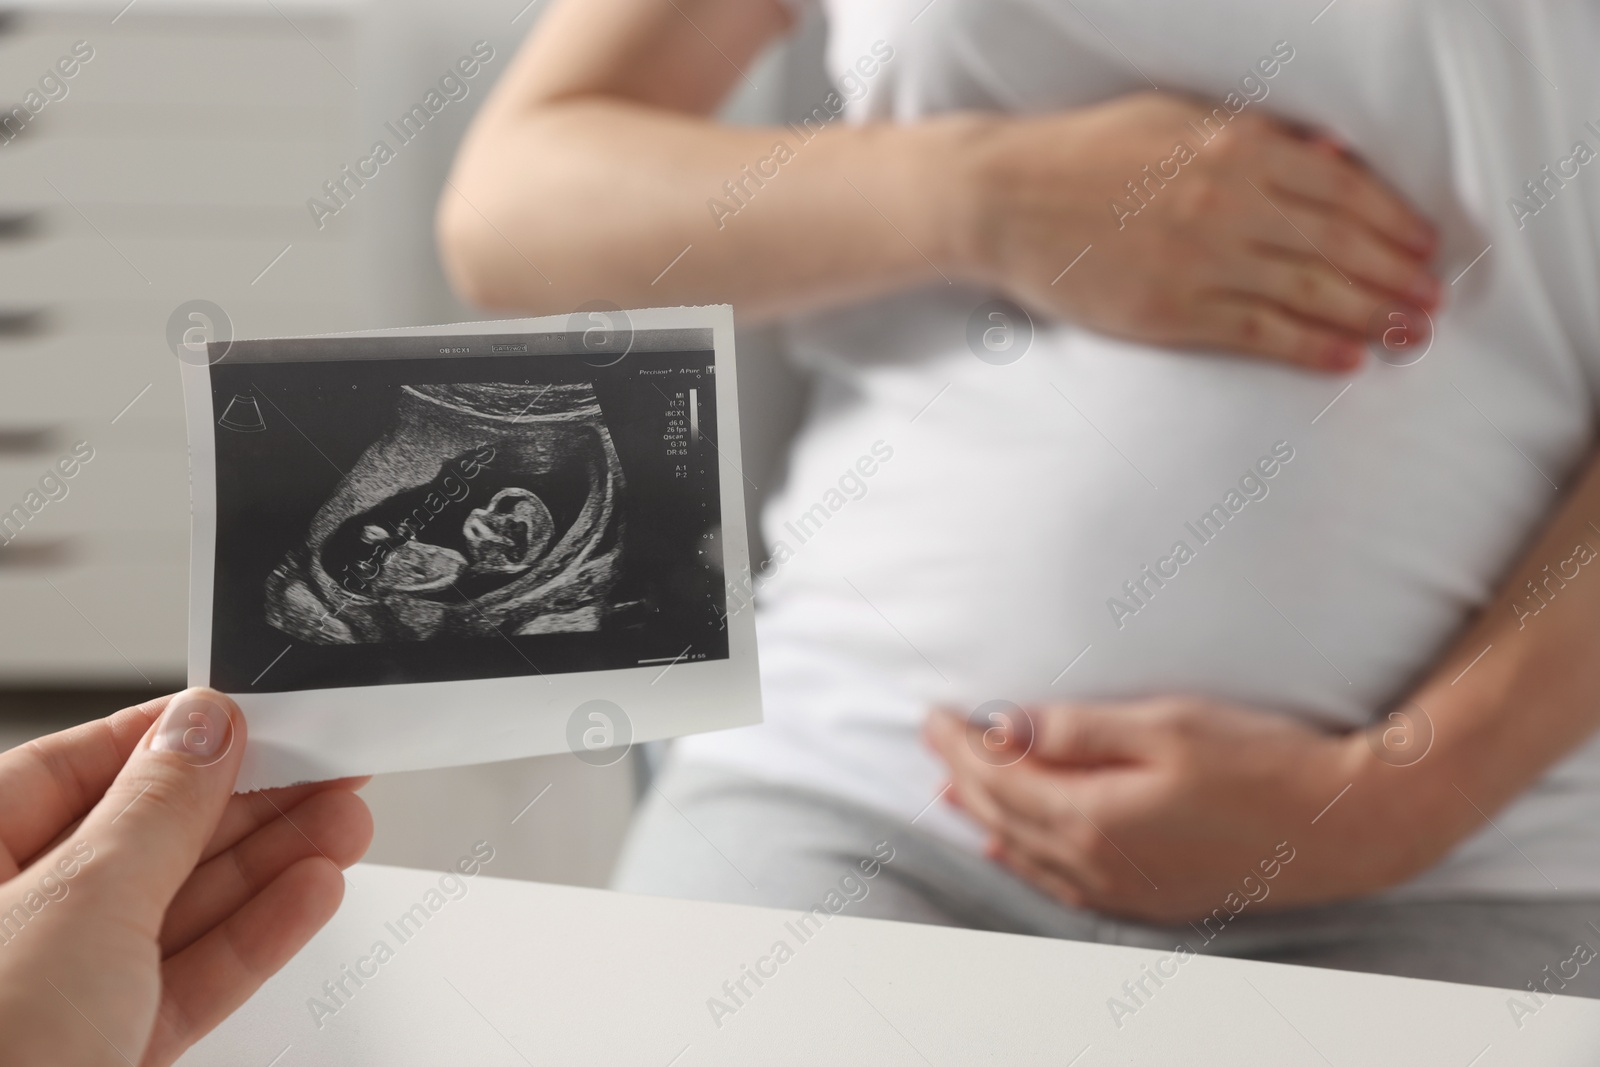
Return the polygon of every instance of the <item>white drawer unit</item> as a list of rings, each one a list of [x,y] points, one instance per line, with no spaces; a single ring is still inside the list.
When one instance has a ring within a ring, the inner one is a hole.
[[[318,332],[361,326],[355,226],[315,227],[305,203],[364,143],[354,78],[360,57],[358,7],[341,3],[114,2],[103,4],[30,3],[0,12],[0,529],[0,686],[169,686],[183,679],[186,628],[189,486],[178,365],[166,339],[168,317],[188,300],[207,300],[225,309],[238,336]],[[95,455],[68,480],[54,473],[80,441]]]

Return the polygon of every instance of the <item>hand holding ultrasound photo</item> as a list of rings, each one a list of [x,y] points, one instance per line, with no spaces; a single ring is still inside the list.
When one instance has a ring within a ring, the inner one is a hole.
[[[212,343],[205,366],[184,367],[193,466],[194,552],[191,594],[190,681],[232,694],[250,719],[252,736],[239,788],[569,751],[596,763],[620,758],[628,743],[760,721],[754,634],[748,613],[727,613],[726,576],[747,570],[730,310],[721,307],[589,312],[571,316],[325,337]]]

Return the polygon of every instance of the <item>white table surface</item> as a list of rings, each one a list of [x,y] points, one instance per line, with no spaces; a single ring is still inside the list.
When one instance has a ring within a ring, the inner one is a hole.
[[[1600,1064],[1600,1002],[1556,997],[1518,1027],[1507,1005],[1508,991],[1221,959],[1192,958],[1134,1014],[1114,1024],[1107,1000],[1165,953],[836,916],[802,944],[786,925],[795,913],[654,898],[476,876],[458,899],[445,901],[403,944],[388,926],[440,884],[440,872],[362,865],[352,869],[344,906],[327,928],[231,1020],[180,1061],[187,1067],[244,1067],[579,1064],[690,1067],[713,1064],[1050,1065],[1057,1067],[1160,1064],[1307,1067],[1561,1067]],[[782,939],[794,952],[736,1011],[715,1024],[706,1002]],[[364,984],[318,1026],[309,1003],[322,989],[382,940],[394,953]]]

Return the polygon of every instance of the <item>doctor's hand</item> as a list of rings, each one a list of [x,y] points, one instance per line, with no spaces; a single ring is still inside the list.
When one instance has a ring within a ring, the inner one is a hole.
[[[983,730],[945,710],[932,713],[924,734],[949,769],[954,800],[991,834],[990,855],[1039,888],[1072,906],[1143,921],[1177,923],[1211,914],[1215,909],[1282,908],[1350,898],[1398,883],[1435,861],[1454,842],[1399,787],[1422,783],[1417,768],[1398,769],[1380,762],[1362,732],[1333,736],[1277,714],[1184,698],[1030,708],[1025,721],[983,723]]]
[[[1373,174],[1326,138],[1306,135],[1248,105],[1221,124],[1209,105],[1169,93],[1141,92],[1086,108],[1037,117],[975,120],[979,128],[966,155],[970,248],[962,258],[980,282],[996,285],[1022,303],[1101,332],[1147,343],[1245,353],[1326,371],[1351,371],[1388,321],[1381,311],[1396,302],[1432,309],[1441,289],[1426,267],[1436,242],[1432,228]]]
[[[244,718],[228,697],[199,688],[153,701],[0,753],[0,1026],[7,1065],[167,1065],[225,1018],[299,949],[335,913],[344,892],[341,868],[358,860],[371,840],[371,816],[354,791],[363,781],[346,780],[231,796],[246,740]]]

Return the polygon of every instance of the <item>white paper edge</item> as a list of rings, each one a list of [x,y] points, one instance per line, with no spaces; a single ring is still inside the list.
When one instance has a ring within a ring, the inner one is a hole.
[[[567,718],[578,705],[593,698],[613,701],[629,716],[634,743],[761,722],[759,675],[753,613],[739,610],[728,615],[729,659],[594,672],[258,694],[233,694],[248,722],[249,743],[235,789],[240,792],[336,777],[453,766],[567,752]],[[209,368],[182,364],[191,469],[191,529],[189,685],[206,685],[209,679],[215,545],[215,486],[214,421]],[[715,363],[719,466],[725,575],[743,575],[749,571],[740,444],[732,309],[728,304],[628,311],[634,330],[711,326]],[[567,330],[569,314],[543,317],[371,331],[319,336],[369,336],[479,334]]]

